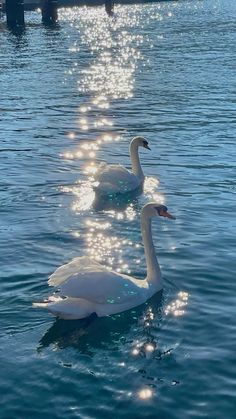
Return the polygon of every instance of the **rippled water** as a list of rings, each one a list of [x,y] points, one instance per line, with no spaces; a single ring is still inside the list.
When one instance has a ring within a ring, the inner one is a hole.
[[[25,33],[18,37],[8,32],[4,22],[0,22],[1,109],[0,188],[1,327],[0,340],[2,418],[179,418],[235,418],[235,357],[236,337],[235,314],[235,124],[236,6],[234,0],[207,0],[155,3],[142,5],[116,6],[115,19],[109,19],[102,7],[60,10],[60,26],[53,29],[44,28],[37,13],[26,13],[27,28]],[[140,209],[144,203],[153,198],[166,203],[178,220],[155,220],[153,227],[154,239],[165,282],[163,294],[154,296],[146,305],[120,315],[88,321],[57,321],[46,312],[31,308],[31,304],[46,297],[48,293],[47,278],[56,268],[76,256],[91,255],[112,268],[142,278],[146,269],[139,224]],[[98,202],[95,206],[91,183],[99,161],[119,162],[130,168],[128,145],[131,137],[138,134],[145,136],[153,149],[151,153],[145,150],[141,153],[142,164],[147,177],[144,194],[128,202],[116,203]]]

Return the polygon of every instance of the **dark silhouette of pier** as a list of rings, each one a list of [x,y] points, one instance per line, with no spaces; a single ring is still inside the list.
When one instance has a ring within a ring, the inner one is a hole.
[[[42,22],[46,25],[55,25],[58,21],[58,15],[57,10],[62,7],[83,6],[93,6],[104,5],[107,15],[112,17],[114,13],[114,0],[0,0],[0,13],[6,13],[6,19],[8,27],[12,29],[19,27],[24,27],[25,24],[24,11],[32,11],[40,8],[42,13]],[[117,0],[117,3],[122,4],[133,4],[142,3],[170,1],[172,0]]]
[[[106,13],[110,16],[112,16],[114,13],[114,1],[112,0],[105,0],[105,7]]]

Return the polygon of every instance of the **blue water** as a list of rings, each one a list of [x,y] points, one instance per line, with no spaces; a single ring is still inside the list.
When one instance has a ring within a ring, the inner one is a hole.
[[[235,388],[236,384],[235,263],[236,228],[235,215],[235,131],[236,5],[234,0],[207,0],[156,3],[141,5],[116,6],[115,19],[109,19],[102,7],[60,10],[60,25],[52,30],[42,27],[39,13],[26,13],[27,28],[24,34],[17,36],[7,31],[4,20],[0,22],[0,131],[1,135],[0,158],[0,222],[1,304],[0,355],[1,419],[81,418],[85,419],[112,418],[186,419],[190,418],[231,419],[235,417]],[[152,199],[164,202],[176,217],[176,221],[158,219],[153,222],[153,235],[164,279],[164,294],[155,296],[145,305],[124,314],[90,321],[57,321],[46,312],[32,308],[32,302],[41,300],[48,295],[47,277],[59,266],[76,256],[89,255],[116,270],[144,278],[146,270],[139,220],[141,206]],[[144,194],[129,202],[95,205],[91,184],[95,167],[100,161],[119,162],[130,168],[128,145],[131,137],[138,134],[146,136],[153,151],[142,150],[141,155],[142,166],[147,177]]]

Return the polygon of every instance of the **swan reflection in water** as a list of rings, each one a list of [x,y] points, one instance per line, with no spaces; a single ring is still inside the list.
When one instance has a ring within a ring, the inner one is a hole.
[[[117,210],[118,211],[126,211],[131,204],[135,208],[140,209],[140,206],[138,200],[138,196],[142,193],[143,187],[142,185],[134,191],[128,192],[124,194],[116,194],[108,196],[105,196],[98,193],[99,192],[95,193],[94,199],[92,205],[93,209],[98,212],[101,211]]]
[[[144,192],[144,197],[150,200],[154,200],[164,205],[165,198],[160,192],[156,192],[159,185],[159,179],[150,176],[145,178],[144,183],[140,185],[134,190],[124,193],[105,195],[98,192],[100,191],[95,191],[94,198],[92,202],[92,206],[95,211],[108,210],[121,210],[125,211],[131,204],[138,210],[140,210],[141,206],[139,202],[139,196]]]
[[[130,331],[135,337],[135,339],[130,339],[131,346],[130,350],[130,354],[136,356],[146,356],[148,359],[151,356],[161,357],[161,353],[159,352],[156,340],[152,334],[152,328],[158,328],[161,321],[162,315],[162,290],[147,302],[134,309],[118,314],[100,318],[93,314],[87,318],[79,320],[65,320],[56,318],[54,322],[41,338],[39,342],[38,351],[40,352],[44,349],[52,345],[58,349],[64,349],[68,347],[72,347],[77,348],[81,353],[85,353],[92,355],[94,350],[101,348],[106,349],[110,349],[113,344],[117,344],[118,340],[123,343]],[[137,336],[141,334],[141,337],[137,344]],[[135,352],[136,345],[138,353]]]
[[[74,185],[61,187],[60,190],[65,193],[69,193],[74,195],[76,199],[72,204],[72,211],[79,213],[82,211],[86,211],[93,208],[96,212],[113,210],[116,211],[126,211],[131,204],[138,209],[140,209],[140,206],[138,202],[138,197],[142,192],[142,185],[134,191],[123,194],[116,194],[105,196],[99,193],[94,191],[92,185],[91,180],[84,182],[79,182]]]
[[[168,330],[173,331],[176,327],[176,323],[171,325],[169,316],[170,312],[167,313],[162,290],[147,302],[137,308],[115,315],[99,318],[94,314],[85,319],[79,320],[64,320],[57,318],[45,333],[40,340],[37,350],[39,354],[47,348],[51,347],[55,350],[62,350],[68,348],[72,348],[89,357],[95,357],[101,350],[104,357],[104,350],[109,351],[115,350],[120,352],[119,358],[121,358],[117,364],[120,368],[129,368],[129,364],[132,371],[138,373],[141,379],[140,387],[134,394],[131,390],[130,394],[140,399],[147,399],[151,398],[155,395],[157,386],[164,385],[175,386],[181,383],[177,373],[180,368],[176,351],[180,343],[176,338],[170,340],[169,331],[166,340],[163,334],[167,321]],[[66,367],[72,367],[70,362],[62,365]],[[181,298],[179,293],[176,302]],[[153,362],[157,362],[157,368]],[[134,361],[136,366],[134,371]],[[184,293],[185,298],[188,294]]]

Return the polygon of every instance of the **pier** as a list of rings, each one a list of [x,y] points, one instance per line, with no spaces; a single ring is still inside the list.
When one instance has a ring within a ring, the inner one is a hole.
[[[113,0],[0,0],[0,14],[6,13],[6,19],[8,27],[12,28],[17,27],[21,27],[25,25],[24,11],[33,11],[41,8],[42,18],[42,22],[46,25],[53,25],[57,23],[58,19],[58,15],[57,10],[60,8],[80,6],[95,6],[104,5],[106,11],[108,15],[113,16],[114,2]],[[117,3],[122,4],[147,3],[159,1],[172,1],[170,0],[118,0]]]

